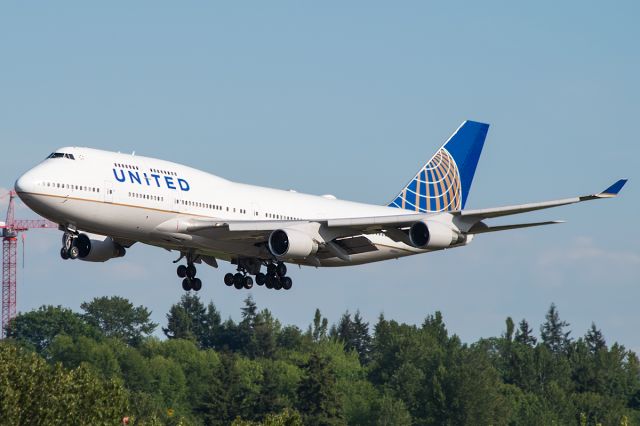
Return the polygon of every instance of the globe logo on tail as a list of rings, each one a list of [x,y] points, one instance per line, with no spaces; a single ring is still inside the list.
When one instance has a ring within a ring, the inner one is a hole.
[[[445,148],[441,148],[402,191],[389,206],[396,207],[423,213],[460,210],[462,204],[460,175],[456,163],[451,155]]]

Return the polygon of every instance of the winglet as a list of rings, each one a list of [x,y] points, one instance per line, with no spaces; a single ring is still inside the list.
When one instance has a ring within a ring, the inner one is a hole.
[[[611,198],[616,196],[624,186],[627,183],[627,179],[621,179],[616,182],[600,193],[596,195],[599,198]]]

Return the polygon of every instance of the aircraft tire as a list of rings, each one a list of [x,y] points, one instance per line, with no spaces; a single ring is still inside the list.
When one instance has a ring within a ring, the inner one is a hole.
[[[276,290],[281,290],[283,287],[281,280],[276,278],[275,280],[274,278],[274,283],[273,288]]]
[[[72,246],[69,250],[68,254],[70,259],[77,259],[79,256],[79,252],[80,254],[79,248],[76,246]]]
[[[266,278],[265,283],[265,287],[269,289],[273,289],[274,286],[274,282],[275,278],[271,275],[267,275]]]
[[[247,289],[247,290],[252,288],[254,283],[252,278],[250,276],[246,276],[245,278],[244,276],[244,288]]]
[[[286,276],[287,271],[287,267],[285,263],[279,261],[276,267],[276,272],[278,276],[282,278],[282,277]]]
[[[290,290],[292,287],[292,280],[290,277],[286,277],[286,276],[281,279],[282,283],[282,288],[286,290]]]
[[[195,278],[197,270],[193,264],[186,266],[186,275],[187,277],[192,279]]]
[[[202,286],[202,281],[198,278],[194,278],[191,284],[192,289],[197,292],[197,291],[201,290]]]
[[[177,273],[178,277],[183,278],[185,278],[187,274],[187,267],[184,265],[179,265],[177,268]]]
[[[243,274],[238,272],[234,276],[234,287],[237,289],[242,289],[244,286],[244,276]]]
[[[232,286],[234,283],[234,274],[230,273],[226,273],[224,277],[224,281],[225,285],[230,286]]]
[[[188,278],[184,278],[182,282],[182,287],[184,291],[190,291],[192,288],[192,284],[190,279]]]
[[[267,275],[275,275],[276,273],[276,265],[272,263],[269,263],[267,266]]]
[[[255,280],[256,284],[260,286],[264,285],[266,281],[266,275],[260,272],[256,274],[256,278]]]
[[[67,249],[63,247],[60,251],[60,255],[63,260],[68,260],[69,258],[69,254]]]

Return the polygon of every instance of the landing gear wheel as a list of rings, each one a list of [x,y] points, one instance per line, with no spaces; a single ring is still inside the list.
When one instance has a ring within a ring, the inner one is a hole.
[[[197,273],[195,266],[192,264],[191,264],[186,267],[186,275],[187,277],[193,279],[196,275],[196,271]]]
[[[260,286],[264,285],[266,281],[266,277],[265,274],[261,273],[257,273],[256,276],[255,280],[256,284]]]
[[[191,283],[191,288],[195,291],[197,292],[198,291],[202,288],[202,281],[198,278],[194,278]]]
[[[269,289],[273,289],[274,287],[274,282],[276,279],[271,275],[267,275],[266,278],[265,283],[265,287]]]
[[[286,277],[286,276],[281,278],[282,284],[282,288],[286,290],[290,290],[292,287],[292,280],[290,277]]]
[[[68,250],[70,249],[73,244],[74,240],[74,236],[73,234],[69,232],[65,232],[63,235],[62,240],[63,247]]]
[[[234,274],[230,273],[226,273],[224,277],[224,281],[225,285],[230,286],[232,286],[234,283]]]
[[[279,277],[283,277],[285,276],[287,272],[287,268],[285,264],[282,262],[278,262],[277,266],[276,267],[276,272]]]
[[[234,287],[237,289],[242,289],[244,286],[244,278],[245,278],[243,274],[238,272],[234,276]]]
[[[184,265],[179,265],[177,268],[177,273],[178,277],[183,278],[185,278],[187,275],[187,267]]]
[[[281,290],[283,287],[282,283],[280,279],[275,278],[273,288],[276,290]]]
[[[79,256],[79,252],[80,254],[79,248],[75,246],[73,246],[69,249],[68,254],[70,259],[77,259]]]
[[[69,254],[67,249],[63,247],[60,251],[60,255],[63,260],[68,260],[69,258]]]
[[[275,275],[276,273],[276,265],[272,263],[269,263],[267,266],[267,275]]]
[[[188,278],[184,278],[182,282],[182,288],[186,291],[190,291],[192,288],[192,283],[190,279]]]
[[[247,289],[247,290],[252,288],[253,286],[253,280],[250,276],[246,276],[245,278],[244,276],[244,288]]]

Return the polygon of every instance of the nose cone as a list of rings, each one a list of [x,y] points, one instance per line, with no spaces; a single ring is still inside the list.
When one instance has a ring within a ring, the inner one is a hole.
[[[35,184],[34,176],[32,171],[28,171],[18,178],[15,183],[14,186],[15,191],[19,194],[22,193],[32,192]]]

